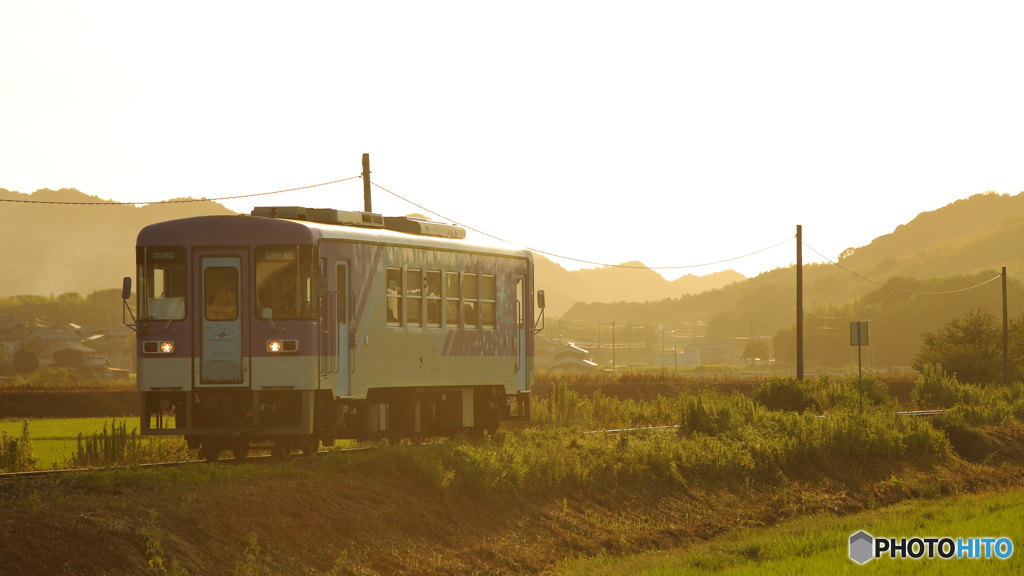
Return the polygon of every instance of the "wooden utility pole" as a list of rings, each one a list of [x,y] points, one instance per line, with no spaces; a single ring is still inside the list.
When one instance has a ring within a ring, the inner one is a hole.
[[[661,362],[664,363],[665,361],[665,344],[664,327],[663,323],[659,325],[661,333]]]
[[[364,198],[364,212],[372,212],[371,186],[370,175],[370,167],[369,154],[365,152],[362,156],[362,174]]]
[[[615,373],[616,371],[616,329],[616,323],[614,320],[612,323],[612,372]]]
[[[796,228],[796,379],[802,381],[804,378],[804,356],[803,291],[802,254],[802,225],[797,225]]]
[[[627,321],[627,372],[632,364],[631,359],[632,361],[631,353],[632,355],[632,342],[631,338],[632,326],[631,321]]]
[[[1008,331],[1008,314],[1007,291],[1007,279],[1006,268],[1004,265],[1001,269],[1002,299],[1002,336],[1003,358],[1003,380],[1004,384],[1010,384],[1009,340]]]

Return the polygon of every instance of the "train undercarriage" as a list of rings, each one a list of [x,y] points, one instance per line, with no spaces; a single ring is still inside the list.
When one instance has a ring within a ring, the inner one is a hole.
[[[142,433],[149,435],[183,435],[192,449],[198,449],[200,459],[218,460],[222,452],[229,451],[237,458],[245,458],[250,448],[269,448],[275,455],[286,456],[297,450],[305,454],[314,454],[321,445],[332,446],[339,438],[360,440],[444,437],[462,434],[479,435],[495,433],[502,421],[528,421],[530,412],[530,392],[508,395],[502,386],[473,386],[469,387],[393,388],[369,389],[366,399],[336,398],[330,390],[252,390],[241,388],[228,388],[191,391],[156,391],[144,393],[142,401]]]

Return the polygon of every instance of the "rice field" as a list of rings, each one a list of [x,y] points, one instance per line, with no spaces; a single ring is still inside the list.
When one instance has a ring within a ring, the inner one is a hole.
[[[33,456],[36,460],[36,469],[46,469],[60,467],[75,454],[79,435],[86,437],[102,432],[105,426],[109,429],[114,420],[119,425],[127,419],[97,418],[57,418],[53,419],[35,419],[29,420]],[[6,433],[8,437],[20,437],[24,420],[20,419],[0,419],[0,434]],[[128,430],[139,427],[133,418],[127,421]]]

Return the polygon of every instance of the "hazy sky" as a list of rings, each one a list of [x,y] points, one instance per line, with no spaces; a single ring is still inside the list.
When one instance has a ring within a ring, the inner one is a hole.
[[[361,153],[371,153],[373,181],[440,213],[521,245],[598,262],[642,261],[651,266],[690,265],[742,255],[784,240],[802,223],[806,243],[832,257],[954,200],[990,190],[1012,195],[1024,190],[1024,112],[1019,2],[730,2],[189,2],[0,0],[0,188],[21,191],[67,187],[120,202],[249,194],[324,182],[359,174]],[[362,209],[361,184],[353,181],[303,192],[224,203],[247,213],[255,203]],[[749,275],[795,261],[792,242],[758,256],[726,264],[664,273],[706,273],[730,267]],[[375,189],[374,210],[390,215],[420,211]],[[82,217],[102,217],[95,208]]]

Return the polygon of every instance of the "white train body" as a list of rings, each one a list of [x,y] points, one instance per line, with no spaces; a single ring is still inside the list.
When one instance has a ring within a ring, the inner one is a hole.
[[[211,452],[265,440],[307,446],[332,439],[429,435],[496,428],[502,419],[528,419],[533,370],[534,303],[533,264],[529,251],[460,240],[461,229],[406,219],[387,219],[389,227],[418,233],[383,228],[380,215],[283,207],[253,211],[270,216],[210,216],[169,221],[145,227],[138,236],[138,386],[142,396],[142,429],[144,434],[180,434]]]

